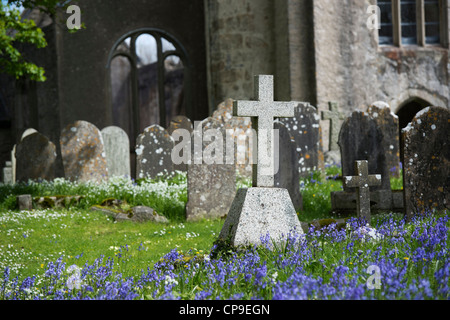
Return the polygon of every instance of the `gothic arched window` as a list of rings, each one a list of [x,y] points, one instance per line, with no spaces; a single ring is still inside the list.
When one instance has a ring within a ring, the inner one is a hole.
[[[161,30],[153,29],[143,29],[126,34],[117,41],[110,54],[108,61],[108,66],[110,74],[111,101],[113,124],[122,128],[128,133],[130,140],[134,142],[139,134],[149,125],[158,124],[167,128],[172,118],[177,115],[185,115],[190,107],[189,72],[189,64],[187,55],[181,44],[174,38]]]

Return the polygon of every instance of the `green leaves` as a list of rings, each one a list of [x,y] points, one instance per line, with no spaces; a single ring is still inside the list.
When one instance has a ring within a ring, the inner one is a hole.
[[[0,70],[18,79],[26,77],[36,81],[45,81],[44,69],[25,59],[18,48],[18,44],[23,43],[28,43],[40,48],[44,48],[47,44],[44,35],[41,29],[37,27],[34,21],[21,18],[20,11],[10,6],[6,6],[0,2]]]

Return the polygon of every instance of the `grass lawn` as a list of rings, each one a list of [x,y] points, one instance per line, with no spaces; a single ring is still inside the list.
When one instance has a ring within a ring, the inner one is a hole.
[[[373,229],[358,224],[357,219],[351,219],[344,230],[332,225],[320,231],[313,230],[302,236],[293,235],[282,247],[274,247],[267,243],[267,247],[217,251],[211,252],[224,221],[219,219],[187,223],[184,218],[184,206],[187,200],[185,175],[181,174],[167,181],[132,181],[118,178],[101,185],[75,184],[59,179],[52,183],[47,182],[9,185],[0,185],[0,299],[72,299],[76,298],[115,299],[233,299],[260,299],[312,299],[350,298],[388,299],[429,298],[446,299],[450,297],[448,288],[450,275],[447,213],[437,214],[407,224],[400,215],[393,213],[374,215],[372,223]],[[305,208],[297,214],[303,222],[329,217],[330,205],[330,191],[341,191],[342,183],[336,178],[340,173],[339,167],[327,167],[325,175],[315,173],[300,181]],[[109,198],[121,199],[132,205],[148,205],[171,220],[167,224],[123,222],[116,222],[102,213],[90,211],[90,207]],[[36,196],[61,195],[84,195],[83,201],[68,209],[38,209],[20,212],[14,208],[16,195],[26,193]],[[382,290],[368,290],[366,285],[370,276],[366,269],[373,264],[382,275]],[[83,286],[69,289],[68,279],[76,275]],[[249,186],[249,180],[239,179],[236,187]],[[392,179],[393,188],[401,188],[401,179]]]

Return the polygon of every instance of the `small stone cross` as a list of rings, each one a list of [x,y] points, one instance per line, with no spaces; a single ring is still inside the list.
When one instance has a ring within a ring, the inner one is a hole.
[[[273,122],[275,117],[294,117],[294,111],[299,102],[274,102],[273,76],[269,75],[260,75],[254,77],[254,94],[256,101],[233,101],[233,115],[243,117],[252,117],[252,124],[257,133],[257,160],[253,167],[253,187],[274,187],[274,176],[278,168],[275,168],[274,145],[274,129]]]
[[[329,144],[329,149],[330,151],[339,149],[338,144],[338,140],[339,132],[340,128],[339,121],[344,119],[344,114],[339,111],[337,102],[329,102],[329,110],[325,111],[322,111],[322,120],[330,120]]]
[[[378,174],[374,175],[368,175],[368,160],[360,160],[355,162],[355,171],[358,176],[345,176],[343,181],[346,187],[356,187],[357,192],[357,196],[356,200],[358,217],[364,217],[369,224],[370,222],[370,195],[369,186],[377,186],[381,185],[381,175]]]

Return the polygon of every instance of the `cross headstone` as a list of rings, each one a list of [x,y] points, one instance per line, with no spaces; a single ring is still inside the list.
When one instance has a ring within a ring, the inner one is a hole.
[[[130,165],[130,146],[129,139],[127,134],[122,128],[115,126],[108,126],[101,130],[105,150],[109,177],[118,176],[122,176],[130,177],[131,172]]]
[[[156,125],[152,125],[144,129],[144,132],[139,135],[136,142],[136,179],[148,178],[148,177],[153,179],[160,176],[169,177],[174,174],[174,167],[171,156],[172,148],[173,150],[175,144],[174,140],[163,127]]]
[[[405,209],[407,218],[410,219],[417,214],[422,214],[436,210],[450,210],[450,110],[440,107],[428,107],[418,112],[412,121],[407,127],[402,130],[404,145],[403,182]]]
[[[331,151],[335,150],[339,150],[338,142],[340,127],[341,127],[340,120],[344,120],[345,114],[339,111],[339,107],[337,102],[330,101],[328,104],[330,110],[322,111],[322,120],[330,120],[329,139],[329,150]]]
[[[79,182],[85,182],[89,181],[100,182],[108,179],[108,172],[106,160],[106,154],[104,148],[103,139],[100,130],[93,124],[83,120],[79,120],[66,126],[62,131],[60,137],[60,141],[62,160],[66,179]]]
[[[257,133],[257,160],[253,168],[253,188],[239,188],[233,201],[219,236],[219,240],[224,241],[230,240],[230,245],[237,246],[253,244],[257,245],[261,244],[261,238],[269,236],[272,242],[285,241],[287,235],[291,232],[303,233],[302,229],[290,196],[287,189],[274,187],[277,167],[274,154],[275,145],[274,118],[279,117],[293,117],[296,102],[275,102],[273,98],[273,76],[255,76],[255,82],[254,95],[257,101],[234,101],[233,116],[247,116],[252,117],[252,124]]]
[[[324,159],[320,123],[320,117],[317,111],[317,109],[308,103],[301,102],[296,105],[293,118],[281,118],[278,120],[287,127],[292,137],[296,144],[296,147],[298,166],[301,177],[309,176],[309,172],[324,169]]]
[[[253,187],[274,187],[274,176],[276,169],[273,150],[274,138],[273,122],[275,117],[294,117],[294,109],[297,103],[293,102],[282,102],[274,101],[274,92],[273,76],[267,75],[255,76],[254,96],[257,101],[234,101],[233,108],[233,115],[243,117],[251,117],[253,126],[257,133],[257,163],[253,165]]]
[[[389,170],[390,176],[395,177],[400,177],[400,161],[399,130],[399,121],[397,116],[391,111],[390,107],[386,102],[378,101],[373,103],[368,107],[367,112],[375,121],[382,135],[382,140],[381,142],[384,147],[386,158],[386,165]]]
[[[356,188],[356,204],[358,217],[362,217],[370,224],[370,196],[369,187],[377,186],[381,185],[381,177],[379,174],[373,175],[369,175],[368,170],[368,160],[363,160],[361,161],[355,161],[355,170],[356,176],[344,176],[344,186],[351,188]]]
[[[50,181],[56,178],[56,146],[45,136],[37,132],[35,132],[24,137],[22,141],[16,146],[16,152],[15,156],[16,160],[16,180],[26,182],[30,179],[33,180],[38,180],[40,179]]]

